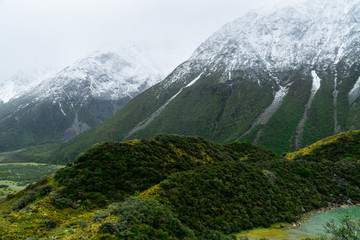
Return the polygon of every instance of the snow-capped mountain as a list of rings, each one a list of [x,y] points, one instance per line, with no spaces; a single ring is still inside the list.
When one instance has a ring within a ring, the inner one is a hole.
[[[110,117],[126,103],[138,94],[162,79],[162,74],[146,57],[135,51],[124,50],[120,53],[106,52],[96,52],[63,69],[52,77],[46,79],[39,84],[23,94],[14,98],[0,108],[0,129],[3,139],[0,143],[0,149],[2,150],[20,147],[47,142],[52,142],[62,140],[68,140],[80,133],[100,123]]]
[[[0,101],[5,103],[13,98],[18,96],[24,93],[38,84],[45,79],[50,77],[52,73],[51,69],[41,70],[36,69],[26,72],[27,71],[22,71],[18,73],[11,76],[11,77],[0,83]]]
[[[251,12],[233,22],[227,24],[197,48],[188,62],[213,72],[220,69],[224,71],[223,80],[229,80],[234,70],[249,69],[263,69],[272,72],[284,85],[288,79],[276,75],[277,72],[291,71],[303,64],[313,67],[322,64],[325,68],[331,64],[336,65],[345,56],[350,65],[353,58],[357,58],[354,50],[359,50],[358,41],[358,34],[360,30],[359,0],[316,0],[310,1],[263,15],[256,12]]]
[[[342,130],[360,128],[359,108],[360,82],[360,0],[313,0],[265,13],[251,12],[221,28],[195,50],[190,59],[179,66],[163,81],[138,96],[117,113],[113,120],[74,140],[73,144],[111,139],[122,140],[131,138],[150,137],[157,133],[164,132],[191,135],[200,135],[219,142],[230,142],[236,140],[246,140],[272,149],[278,152],[293,150]],[[96,134],[96,139],[91,137],[92,132]]]
[[[26,94],[24,96],[33,98],[32,102],[42,101],[45,99],[51,99],[54,103],[68,100],[73,110],[79,107],[91,98],[98,99],[104,101],[117,101],[120,99],[130,99],[159,81],[163,77],[159,70],[145,62],[142,57],[124,50],[121,55],[112,52],[102,53],[98,52],[90,55],[80,60],[71,66],[67,67],[51,78],[44,81]],[[67,113],[59,106],[65,116]]]

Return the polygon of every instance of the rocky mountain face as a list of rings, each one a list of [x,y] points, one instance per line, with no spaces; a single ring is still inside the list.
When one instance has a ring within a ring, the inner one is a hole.
[[[315,0],[263,14],[252,12],[226,25],[197,48],[189,60],[180,65],[163,81],[136,97],[112,118],[92,131],[90,131],[62,147],[63,158],[68,154],[81,151],[92,143],[110,139],[123,140],[134,138],[148,138],[162,132],[202,136],[218,142],[247,141],[269,148],[279,153],[297,149],[337,132],[360,127],[359,109],[360,81],[359,55],[360,51],[360,0]]]
[[[104,53],[94,53],[65,68],[54,76],[43,81],[34,88],[2,105],[0,109],[0,150],[7,150],[42,143],[50,142],[67,141],[82,132],[102,122],[111,116],[130,100],[138,94],[157,82],[161,80],[161,73],[150,63],[146,61],[146,57],[135,52],[125,51],[119,54],[110,52]]]

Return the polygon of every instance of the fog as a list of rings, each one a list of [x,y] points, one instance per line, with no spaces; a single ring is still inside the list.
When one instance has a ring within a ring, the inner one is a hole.
[[[169,72],[180,63],[189,57],[196,47],[227,22],[234,20],[250,10],[267,7],[271,8],[298,1],[298,0],[197,0],[50,0],[0,0],[0,30],[1,34],[0,47],[0,82],[19,71],[27,71],[35,69],[51,68],[55,70],[63,68],[78,59],[96,50],[112,50],[116,51],[129,43],[137,45],[144,49],[144,54],[150,54],[154,62],[165,72]]]

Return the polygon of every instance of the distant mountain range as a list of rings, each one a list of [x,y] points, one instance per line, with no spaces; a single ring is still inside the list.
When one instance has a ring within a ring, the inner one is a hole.
[[[10,150],[43,143],[65,141],[70,139],[82,132],[102,122],[111,116],[130,100],[138,94],[162,79],[162,75],[150,61],[138,52],[125,50],[119,54],[110,52],[98,52],[90,55],[65,68],[54,76],[43,80],[40,84],[21,94],[14,97],[0,107],[0,151]],[[20,89],[22,84],[18,81],[18,85]]]
[[[224,26],[196,49],[191,58],[179,66],[163,81],[134,98],[112,118],[68,143],[61,146],[61,150],[56,152],[60,161],[70,160],[77,154],[94,143],[109,140],[121,140],[151,137],[162,132],[177,134],[202,136],[221,143],[231,142],[236,140],[249,141],[280,153],[298,149],[322,138],[344,130],[360,128],[359,110],[360,80],[360,0],[317,0],[303,3],[264,14],[252,12]]]

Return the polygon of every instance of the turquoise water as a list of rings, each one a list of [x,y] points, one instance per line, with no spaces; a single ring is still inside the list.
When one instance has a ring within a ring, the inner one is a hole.
[[[251,240],[255,240],[265,238],[272,240],[283,240],[287,239],[292,240],[299,240],[304,239],[310,237],[320,236],[324,236],[325,232],[324,225],[333,218],[335,222],[338,222],[348,214],[350,216],[357,219],[360,219],[360,207],[358,206],[356,207],[338,208],[314,215],[309,216],[305,221],[300,227],[296,228],[291,227],[289,223],[288,225],[284,224],[286,228],[279,228],[279,226],[268,228],[260,228],[242,232],[238,234],[238,237],[247,237]]]
[[[360,207],[348,207],[346,208],[338,208],[334,209],[318,214],[310,216],[299,228],[299,230],[315,235],[318,235],[325,234],[324,227],[325,224],[332,219],[337,223],[348,214],[350,216],[357,219],[360,219]]]

